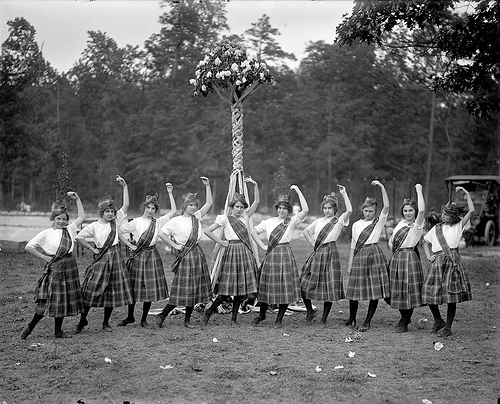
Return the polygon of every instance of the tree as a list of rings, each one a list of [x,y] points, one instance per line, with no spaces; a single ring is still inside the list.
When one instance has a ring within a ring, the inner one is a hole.
[[[398,26],[403,26],[415,32],[412,45],[413,49],[437,50],[445,54],[447,63],[443,72],[432,76],[434,89],[473,95],[465,101],[466,107],[472,114],[489,117],[500,112],[500,93],[499,89],[500,73],[500,49],[497,42],[500,37],[500,2],[491,0],[469,1],[465,4],[459,0],[390,1],[386,2],[355,0],[355,5],[351,16],[346,16],[337,29],[337,43],[341,45],[352,45],[359,41],[381,45],[386,45],[387,33],[396,30]],[[476,3],[475,9],[471,11],[470,5]],[[459,9],[465,7],[464,12]]]
[[[26,196],[27,183],[31,183],[36,170],[33,166],[32,156],[36,155],[43,143],[44,134],[37,131],[42,117],[36,109],[36,101],[40,99],[47,103],[51,101],[51,95],[47,88],[55,81],[56,73],[45,60],[35,40],[36,30],[23,18],[17,18],[6,23],[9,28],[9,35],[2,45],[0,57],[0,201],[3,201],[9,192],[12,205],[16,198]]]
[[[246,40],[248,50],[253,52],[257,61],[265,60],[267,64],[277,66],[279,62],[283,66],[283,59],[297,60],[294,54],[285,52],[274,38],[276,36],[280,35],[279,31],[271,26],[269,17],[265,14],[255,23],[251,23],[252,27],[244,32],[244,36]]]
[[[216,42],[221,32],[229,29],[225,15],[225,2],[221,0],[206,1],[182,0],[173,3],[169,0],[162,0],[161,7],[169,10],[161,15],[159,21],[163,26],[160,33],[152,35],[146,42],[146,48],[150,57],[150,67],[155,78],[168,78],[174,87],[179,85],[190,73],[193,66],[201,59],[203,54],[208,48],[210,44]],[[180,78],[179,76],[181,72],[185,73]]]

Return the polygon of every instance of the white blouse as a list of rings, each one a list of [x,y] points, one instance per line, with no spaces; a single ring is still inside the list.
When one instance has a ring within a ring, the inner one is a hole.
[[[81,230],[75,238],[80,239],[92,238],[97,248],[102,248],[109,235],[111,231],[111,226],[110,222],[100,222],[99,220],[91,223],[85,227]],[[126,217],[126,215],[122,209],[118,210],[116,215],[117,227],[115,238],[112,244],[113,246],[118,244],[119,239],[118,234],[120,226]]]
[[[135,241],[138,241],[142,234],[147,231],[151,223],[151,218],[140,217],[136,218],[129,222],[126,220],[123,221],[120,227],[120,233],[132,233]],[[166,224],[175,213],[175,211],[172,211],[167,214],[156,219],[156,224],[155,231],[149,246],[154,246],[158,239],[158,233],[161,228]]]
[[[327,244],[338,239],[343,228],[349,225],[349,216],[345,211],[338,219],[331,232],[327,236],[322,244]],[[322,217],[322,218],[317,219],[313,222],[305,229],[315,241],[321,231],[333,218]]]
[[[223,228],[224,232],[225,239],[229,241],[230,240],[240,240],[238,236],[237,236],[229,222],[227,215],[218,215],[215,220],[215,221],[219,226]],[[240,218],[236,220],[239,220],[248,230],[248,221],[249,219],[247,215],[244,215]]]
[[[450,248],[458,248],[459,243],[462,237],[463,227],[461,222],[454,225],[445,224],[442,226],[443,234]],[[437,239],[436,230],[436,225],[424,236],[424,240],[431,243],[431,248],[433,253],[436,253],[443,250]]]
[[[62,237],[62,229],[56,229],[50,228],[40,232],[27,243],[27,247],[28,246],[35,248],[41,248],[46,254],[51,256],[55,255],[60,245]],[[72,244],[70,248],[70,253],[73,251],[75,238],[78,230],[77,226],[73,222],[67,226],[68,232],[72,241]]]
[[[167,222],[161,229],[161,231],[170,237],[174,238],[176,244],[184,246],[187,242],[191,233],[192,227],[192,220],[191,216],[186,216],[182,215],[174,218]],[[198,220],[198,241],[202,238],[203,234],[202,223],[201,225],[202,218],[199,210],[194,213],[194,215]]]
[[[365,245],[376,243],[378,242],[387,220],[388,212],[385,214],[381,213],[373,231],[368,239],[365,243]],[[374,219],[368,221],[364,219],[360,219],[354,223],[352,227],[352,231],[351,248],[355,248],[358,238],[362,231],[372,223]]]
[[[420,240],[422,236],[425,224],[423,221],[420,225],[415,224],[417,222],[409,223],[404,220],[401,220],[396,226],[393,231],[388,244],[392,247],[393,239],[397,232],[401,229],[405,227],[411,227],[407,235],[400,248],[412,248],[416,246]]]
[[[262,234],[260,233],[266,232],[266,236],[268,240],[272,232],[276,227],[284,222],[284,219],[277,217],[273,217],[262,221],[259,225],[255,226],[255,230],[257,234]],[[279,244],[287,243],[290,242],[294,228],[300,223],[302,222],[297,215],[292,216],[289,224],[284,234],[280,240]]]

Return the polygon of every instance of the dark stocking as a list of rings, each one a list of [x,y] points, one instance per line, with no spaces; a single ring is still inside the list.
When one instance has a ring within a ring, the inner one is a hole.
[[[234,296],[233,303],[232,312],[232,316],[231,320],[232,322],[236,322],[241,302],[242,302],[243,298],[243,296]]]
[[[58,334],[62,333],[62,326],[64,318],[65,317],[56,317],[55,319],[54,317],[55,329],[55,334]]]
[[[88,325],[87,317],[89,312],[91,308],[89,306],[85,306],[84,309],[84,310],[81,314],[80,322],[79,322],[82,327]]]
[[[104,313],[103,324],[109,324],[109,320],[113,311],[113,307],[105,307],[104,309]]]
[[[301,291],[302,299],[307,310],[308,315],[309,314],[313,312],[312,304],[311,299],[309,299],[305,296],[305,292],[303,290]]]
[[[354,300],[349,300],[349,318],[346,323],[347,327],[348,326],[354,327],[356,324],[356,319],[359,303],[358,301]]]
[[[176,305],[171,304],[167,304],[160,314],[159,316],[164,320],[169,314],[176,306]]]
[[[325,324],[327,320],[327,318],[332,308],[333,304],[332,302],[326,301],[324,303],[322,319],[321,318],[321,323],[323,323]]]
[[[370,300],[370,301],[366,318],[364,322],[364,324],[370,325],[372,319],[375,313],[378,306],[378,300]]]
[[[39,314],[34,314],[34,315],[31,321],[28,325],[29,332],[32,332],[35,327],[38,323],[44,316]]]
[[[218,306],[223,303],[228,296],[218,295],[214,301],[206,311],[206,315],[209,317],[216,311]]]
[[[255,317],[252,322],[253,324],[257,324],[264,320],[265,320],[267,311],[269,306],[267,303],[259,302],[260,306],[260,309],[259,316]]]
[[[285,313],[288,307],[288,304],[279,304],[279,309],[277,317],[275,323],[277,324],[281,324]]]
[[[432,330],[433,333],[437,333],[440,329],[444,328],[446,324],[442,318],[440,313],[439,306],[437,305],[429,305],[429,308],[434,318],[434,324]]]
[[[448,303],[447,311],[446,328],[450,330],[451,330],[452,324],[453,323],[456,312],[456,303]]]
[[[195,306],[186,306],[185,311],[185,318],[184,322],[185,326],[191,325],[190,324],[190,320],[194,307]]]
[[[141,324],[142,326],[146,325],[147,327],[147,317],[152,303],[150,302],[144,302],[143,305],[143,310],[141,320]]]

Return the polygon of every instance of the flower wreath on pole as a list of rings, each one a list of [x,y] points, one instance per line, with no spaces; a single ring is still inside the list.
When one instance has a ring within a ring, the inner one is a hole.
[[[228,214],[228,204],[236,191],[243,194],[250,205],[249,197],[243,174],[243,116],[242,103],[259,88],[261,84],[273,83],[274,79],[265,63],[247,57],[247,52],[244,46],[226,39],[221,41],[198,63],[195,73],[195,78],[190,80],[190,84],[194,86],[193,97],[199,97],[200,94],[206,97],[211,92],[216,93],[219,98],[231,106],[232,122],[232,160],[233,164],[229,184],[229,190],[225,204],[225,213]],[[214,264],[212,270],[212,283],[215,287],[218,279],[223,248],[217,243],[214,252]],[[254,244],[254,254],[258,260],[257,246]]]

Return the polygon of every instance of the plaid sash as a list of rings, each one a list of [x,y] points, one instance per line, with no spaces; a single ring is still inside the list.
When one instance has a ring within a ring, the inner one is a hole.
[[[316,251],[321,245],[328,235],[333,229],[335,225],[338,221],[338,217],[333,217],[322,229],[319,233],[314,246],[314,251]]]
[[[35,295],[36,296],[45,278],[52,272],[52,268],[53,264],[60,260],[66,256],[67,256],[73,243],[66,227],[62,228],[62,235],[61,239],[60,244],[56,252],[52,257],[51,261],[45,264],[44,269],[42,275],[37,284]]]
[[[156,228],[156,218],[151,218],[151,222],[147,230],[142,234],[137,242],[137,246],[136,250],[132,251],[126,263],[127,268],[130,268],[133,259],[134,259],[139,255],[149,248],[150,243],[154,235]]]
[[[89,265],[91,266],[102,258],[104,255],[112,246],[116,236],[116,219],[115,219],[110,222],[111,230],[105,242],[99,251],[99,253],[95,255],[91,264]]]
[[[353,257],[355,256],[364,245],[371,235],[379,218],[377,217],[376,217],[371,224],[364,229],[359,236],[355,247]]]
[[[227,215],[229,223],[237,236],[245,245],[252,253],[252,249],[249,235],[248,230],[244,223],[243,223],[232,215]]]
[[[192,229],[189,237],[186,243],[183,247],[181,251],[179,251],[177,255],[175,260],[172,265],[172,272],[177,273],[179,265],[182,260],[193,248],[193,247],[197,245],[198,241],[198,232],[199,222],[197,218],[193,215],[191,215],[192,225]]]
[[[443,223],[439,223],[435,226],[436,230],[436,235],[438,242],[442,248],[443,252],[450,261],[452,265],[449,288],[449,293],[457,293],[466,292],[466,289],[463,288],[462,277],[461,271],[459,267],[460,262],[460,258],[459,254],[453,254],[444,236],[443,229],[442,230]]]
[[[303,266],[303,268],[305,268],[309,266],[309,265],[312,261],[315,255],[318,248],[323,245],[323,242],[331,231],[332,231],[335,225],[338,221],[338,217],[333,217],[322,229],[319,233],[317,238],[316,239],[313,251],[308,257],[305,262]]]
[[[269,254],[279,243],[279,242],[286,231],[287,228],[290,223],[290,218],[286,218],[283,223],[277,226],[271,233],[268,242],[268,246],[266,254]]]
[[[394,235],[393,240],[392,251],[393,253],[397,251],[401,246],[406,238],[410,230],[410,227],[406,226],[405,226],[398,230],[398,232]]]

